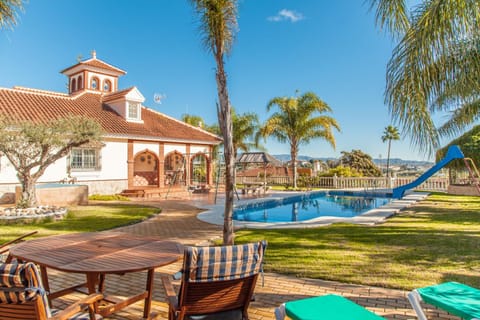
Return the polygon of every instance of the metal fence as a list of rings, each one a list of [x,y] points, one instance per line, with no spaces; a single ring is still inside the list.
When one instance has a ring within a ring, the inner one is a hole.
[[[393,178],[379,177],[308,177],[300,176],[297,181],[298,187],[317,188],[340,189],[378,189],[393,188],[413,182],[418,177],[397,177]],[[415,189],[418,189],[432,191],[447,191],[449,183],[448,177],[431,177]],[[270,176],[266,178],[267,185],[292,186],[292,177],[284,176]],[[241,184],[246,183],[257,183],[265,181],[263,177],[245,177],[237,177],[237,183]]]

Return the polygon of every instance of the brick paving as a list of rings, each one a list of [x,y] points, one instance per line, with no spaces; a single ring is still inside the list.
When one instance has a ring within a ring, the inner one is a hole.
[[[250,320],[259,320],[274,319],[274,308],[287,301],[330,293],[340,294],[356,302],[370,310],[388,319],[416,319],[415,315],[408,302],[405,291],[380,288],[311,279],[304,279],[270,273],[265,273],[264,280],[260,277],[255,290],[255,301],[251,303],[249,310]],[[202,222],[196,218],[196,214],[202,210],[195,208],[195,200],[172,200],[150,201],[142,203],[162,208],[162,213],[155,217],[141,223],[120,228],[119,230],[140,235],[149,235],[177,241],[187,245],[194,245],[205,244],[208,240],[221,237],[222,233],[222,227]],[[107,275],[106,284],[106,293],[110,295],[126,296],[135,292],[135,288],[144,288],[146,276],[145,272],[127,274],[123,276]],[[158,319],[167,319],[168,308],[160,278],[162,274],[172,274],[180,270],[181,261],[168,266],[157,269],[155,277],[152,311],[158,315]],[[53,290],[84,280],[81,275],[64,274],[53,270],[49,270],[49,278]],[[118,320],[131,320],[142,319],[143,309],[143,302],[138,302],[107,318]],[[428,313],[429,319],[458,319],[435,309],[429,309]],[[55,300],[54,305],[61,307],[78,297],[75,295],[71,295]],[[178,281],[173,284],[178,286]]]

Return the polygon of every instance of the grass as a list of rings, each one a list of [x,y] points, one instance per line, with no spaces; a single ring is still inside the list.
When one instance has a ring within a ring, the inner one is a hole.
[[[367,226],[340,224],[309,229],[251,230],[241,230],[236,233],[237,243],[266,239],[269,243],[267,250],[265,270],[302,277],[324,279],[392,288],[410,289],[445,281],[459,281],[480,288],[480,197],[457,196],[434,194],[418,205],[400,213],[383,224],[374,226]]]
[[[14,223],[4,223],[0,225],[0,244],[6,242],[26,233],[37,230],[39,232],[34,237],[41,237],[59,234],[78,232],[89,232],[106,230],[139,222],[161,211],[161,209],[136,205],[107,203],[109,204],[99,204],[84,206],[71,207],[64,219],[56,221],[49,218],[31,223],[22,222]]]

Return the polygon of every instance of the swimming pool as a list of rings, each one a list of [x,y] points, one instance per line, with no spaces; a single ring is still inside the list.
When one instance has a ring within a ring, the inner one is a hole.
[[[235,208],[233,218],[238,221],[259,222],[294,222],[305,221],[321,217],[332,217],[351,218],[389,203],[393,200],[386,195],[376,196],[365,194],[358,194],[351,192],[344,192],[333,191],[329,192],[317,192],[292,196],[276,199],[269,199],[265,201],[240,205]]]

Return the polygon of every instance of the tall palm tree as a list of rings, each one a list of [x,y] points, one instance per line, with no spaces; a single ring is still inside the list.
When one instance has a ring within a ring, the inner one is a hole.
[[[297,165],[296,161],[300,145],[309,143],[312,139],[319,138],[326,140],[335,149],[335,139],[333,133],[333,129],[340,131],[340,127],[334,118],[323,114],[332,111],[330,107],[315,94],[310,91],[298,97],[275,97],[267,104],[267,111],[270,111],[274,106],[278,107],[278,111],[271,115],[260,129],[258,133],[257,138],[263,137],[265,139],[270,136],[274,137],[280,142],[288,142],[290,146],[290,152],[293,165],[293,180],[294,188],[297,188]]]
[[[24,0],[0,0],[0,29],[11,28],[16,25],[18,12],[19,11],[23,10],[23,6]]]
[[[190,0],[201,20],[200,29],[203,36],[203,41],[206,49],[212,53],[215,59],[216,65],[216,73],[217,91],[219,102],[217,106],[218,121],[222,135],[224,146],[224,159],[226,168],[225,179],[225,205],[224,216],[223,239],[224,244],[234,244],[233,216],[233,208],[235,176],[234,170],[235,166],[235,162],[232,138],[232,125],[231,108],[227,86],[227,78],[224,66],[224,56],[231,51],[237,29],[237,0]]]
[[[405,0],[370,0],[372,8],[376,8],[377,23],[393,32],[400,39],[387,66],[387,80],[385,99],[394,120],[400,124],[403,131],[412,138],[412,143],[422,151],[432,153],[438,146],[440,137],[457,135],[480,118],[480,54],[478,50],[480,43],[480,7],[477,0],[424,0],[409,9]],[[437,127],[432,118],[433,113],[449,111],[451,115],[446,122]]]
[[[388,141],[387,163],[386,172],[386,176],[388,179],[389,175],[389,166],[390,158],[391,144],[392,140],[398,140],[400,139],[400,135],[397,127],[395,127],[391,125],[388,125],[384,130],[383,134],[381,138],[383,143],[384,142]]]

